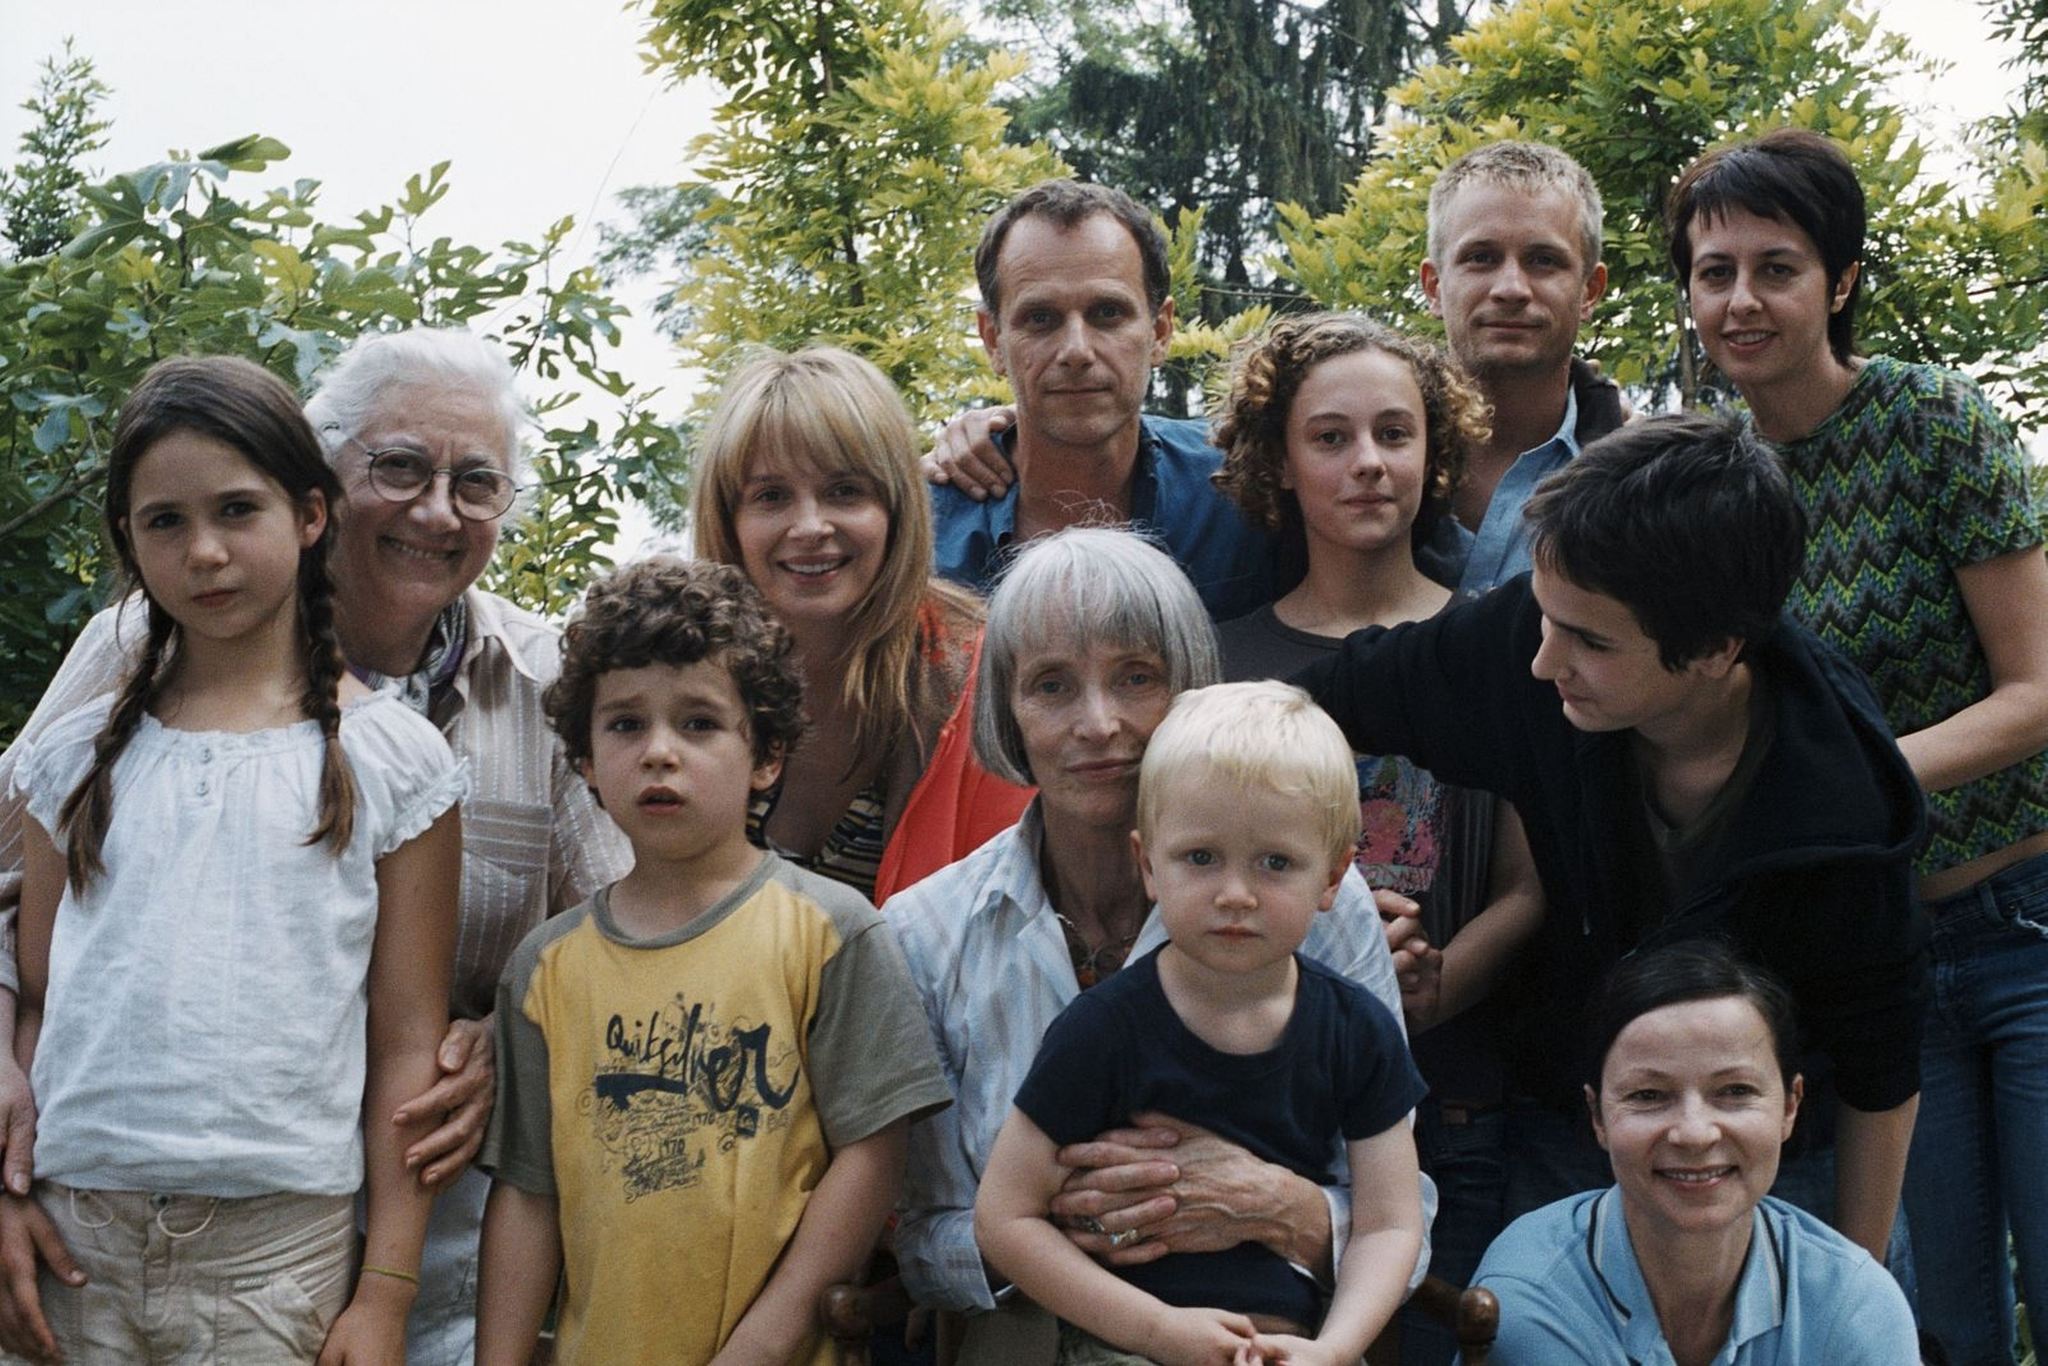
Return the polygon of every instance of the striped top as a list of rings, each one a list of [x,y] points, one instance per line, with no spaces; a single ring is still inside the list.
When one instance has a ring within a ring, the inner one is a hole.
[[[803,868],[850,887],[871,901],[886,846],[885,802],[887,790],[887,769],[858,792],[835,822],[815,854],[806,857],[777,845],[766,833],[765,826],[782,791],[780,781],[768,791],[754,794],[750,802],[746,835],[756,846],[767,849]]]
[[[1989,695],[1991,671],[1954,574],[1957,568],[2044,544],[2040,519],[2014,433],[1972,381],[1956,372],[1879,356],[1868,359],[1841,405],[1807,436],[1779,447],[1808,522],[1806,563],[1787,603],[1795,616],[1856,663],[1869,678],[1895,734],[1907,735],[1936,724]],[[1917,865],[1925,876],[2009,847],[2048,826],[2048,752],[1957,787],[1928,794],[1931,838]]]

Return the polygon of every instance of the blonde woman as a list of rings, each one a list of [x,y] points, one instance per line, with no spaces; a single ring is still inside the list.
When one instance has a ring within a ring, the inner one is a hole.
[[[792,353],[764,351],[732,376],[707,426],[699,455],[693,520],[697,554],[741,568],[796,639],[811,730],[785,766],[780,786],[756,801],[751,833],[789,858],[873,897],[884,854],[965,690],[983,619],[978,598],[933,576],[929,495],[916,463],[921,444],[901,397],[879,368],[845,350],[820,346]],[[972,839],[967,826],[993,833],[1013,822],[1027,794],[970,774],[966,785],[981,798],[958,803],[967,814],[959,839]],[[924,866],[935,869],[972,846],[942,851]]]

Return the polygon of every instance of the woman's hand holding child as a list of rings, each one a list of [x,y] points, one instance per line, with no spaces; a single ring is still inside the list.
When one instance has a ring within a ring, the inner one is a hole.
[[[430,1117],[441,1117],[440,1125],[405,1151],[406,1169],[418,1173],[421,1184],[430,1189],[441,1190],[466,1171],[480,1149],[495,1097],[495,1056],[491,1020],[452,1020],[435,1057],[442,1074],[431,1088],[399,1108],[393,1122],[402,1127]]]

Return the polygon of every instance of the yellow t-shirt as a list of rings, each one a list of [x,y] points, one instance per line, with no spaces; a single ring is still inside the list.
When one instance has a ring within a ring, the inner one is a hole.
[[[893,933],[859,895],[768,854],[755,874],[723,902],[672,935],[640,941],[623,934],[609,913],[608,892],[534,930],[513,954],[497,996],[499,1091],[483,1162],[500,1181],[558,1199],[567,1289],[558,1327],[557,1358],[564,1363],[704,1363],[721,1347],[769,1278],[835,1148],[940,1108],[951,1098]],[[795,1362],[830,1363],[830,1344],[816,1336]]]

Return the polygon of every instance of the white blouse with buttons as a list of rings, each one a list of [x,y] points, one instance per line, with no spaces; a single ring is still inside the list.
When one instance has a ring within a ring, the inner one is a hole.
[[[361,1184],[360,1112],[366,1071],[367,976],[378,913],[376,861],[423,831],[462,797],[465,775],[435,726],[384,693],[345,708],[340,733],[358,792],[354,838],[338,858],[327,843],[305,843],[316,824],[325,742],[314,721],[250,733],[186,732],[145,718],[114,768],[114,810],[102,851],[107,871],[81,897],[67,886],[57,914],[43,1027],[31,1078],[42,1108],[35,1175],[83,1188],[144,1190],[236,1197],[283,1191],[344,1195]],[[36,741],[13,775],[30,815],[64,848],[57,813],[88,767],[111,701],[104,697],[57,721]]]

